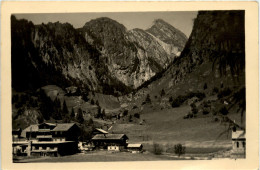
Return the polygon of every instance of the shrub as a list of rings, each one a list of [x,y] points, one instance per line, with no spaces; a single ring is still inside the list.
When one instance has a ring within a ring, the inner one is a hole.
[[[176,98],[172,101],[172,107],[178,107],[188,99],[192,98],[193,97],[197,97],[199,100],[200,101],[204,98],[206,97],[205,93],[197,92],[191,92],[183,96],[181,95]]]
[[[138,108],[136,105],[135,106],[134,105],[132,109],[134,109]]]
[[[139,113],[135,113],[134,116],[135,117],[139,119],[140,118],[140,114]]]
[[[124,110],[123,115],[123,116],[127,116],[128,114],[128,110]]]
[[[223,115],[227,115],[228,113],[228,111],[226,107],[225,106],[223,107],[218,111]]]
[[[182,146],[182,144],[177,144],[175,145],[174,146],[174,150],[175,154],[177,154],[180,158],[180,155],[185,154],[185,150],[186,150],[185,146]]]
[[[203,115],[205,115],[209,114],[209,111],[206,109],[203,110]]]
[[[224,97],[230,95],[232,91],[228,88],[223,89],[222,92],[221,90],[217,96],[219,99]]]
[[[169,97],[169,101],[170,103],[174,100],[173,99],[172,97]]]
[[[93,105],[95,104],[94,100],[92,98],[90,103]]]
[[[174,100],[172,103],[172,107],[179,107],[181,104],[179,100]]]
[[[195,114],[199,113],[198,112],[197,105],[196,107],[195,103],[191,103],[190,105],[192,113]]]
[[[154,143],[153,146],[153,152],[155,155],[159,155],[162,154],[163,149],[162,148],[158,143]]]

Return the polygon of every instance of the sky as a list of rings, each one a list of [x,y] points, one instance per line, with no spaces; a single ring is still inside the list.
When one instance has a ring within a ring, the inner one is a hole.
[[[17,19],[26,19],[33,22],[34,24],[38,24],[51,22],[55,22],[60,21],[58,22],[64,23],[68,22],[74,26],[74,28],[78,28],[83,27],[85,23],[93,19],[101,17],[108,17],[115,20],[123,25],[129,30],[136,28],[144,29],[145,30],[151,27],[155,19],[162,19],[181,31],[182,31],[188,38],[192,30],[193,24],[193,20],[197,15],[197,11],[180,11],[176,12],[119,12],[115,13],[113,12],[107,13],[109,12],[103,13],[63,13],[31,14],[15,14]]]

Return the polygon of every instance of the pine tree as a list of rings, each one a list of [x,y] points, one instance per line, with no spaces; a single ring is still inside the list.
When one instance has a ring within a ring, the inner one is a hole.
[[[98,99],[96,102],[97,107],[98,106],[100,106],[99,103]]]
[[[102,116],[101,107],[99,105],[98,108],[97,118],[100,118]]]
[[[84,120],[81,108],[79,108],[78,111],[76,118],[77,122],[78,122],[82,124],[84,121]]]
[[[208,89],[207,88],[207,83],[205,83],[203,87],[204,90]]]
[[[104,119],[106,115],[105,110],[104,108],[101,115],[102,119]]]
[[[147,103],[151,103],[150,95],[148,94],[147,94],[145,102]]]
[[[64,99],[63,105],[63,109],[62,110],[64,115],[67,115],[69,113],[66,103],[66,101]]]
[[[74,109],[73,107],[70,115],[70,116],[73,120],[75,118],[75,114]]]
[[[161,97],[165,95],[165,92],[163,88],[161,91]]]

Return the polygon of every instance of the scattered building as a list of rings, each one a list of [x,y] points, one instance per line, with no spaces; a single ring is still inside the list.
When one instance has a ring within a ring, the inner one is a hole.
[[[124,134],[97,134],[92,138],[92,142],[94,143],[96,149],[107,149],[109,151],[121,151],[125,149],[126,149],[128,137]]]
[[[234,158],[245,158],[246,148],[246,135],[244,130],[233,130],[232,133],[232,152],[231,156]]]
[[[143,150],[143,145],[141,144],[128,144],[127,146],[127,150],[132,153],[141,153]]]
[[[61,123],[57,124],[47,123],[43,123],[41,124],[31,125],[25,129],[21,133],[21,137],[24,137],[24,140],[20,141],[13,141],[13,149],[15,150],[20,149],[20,152],[29,156],[33,155],[34,156],[57,156],[62,155],[73,154],[78,151],[78,140],[79,130],[78,126],[74,123]],[[12,152],[17,155],[17,152]]]
[[[94,147],[93,143],[81,142],[79,142],[78,145],[78,147],[81,152],[92,151],[93,151],[95,146]]]

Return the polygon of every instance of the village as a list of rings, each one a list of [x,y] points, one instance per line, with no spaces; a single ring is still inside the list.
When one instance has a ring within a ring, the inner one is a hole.
[[[41,123],[43,124],[31,125],[23,130],[22,129],[12,130],[13,144],[13,156],[33,156],[37,157],[42,156],[61,156],[74,154],[80,152],[84,152],[96,150],[118,151],[125,151],[133,153],[142,153],[142,144],[132,143],[128,143],[128,137],[124,134],[113,134],[109,133],[103,129],[97,128],[92,132],[92,139],[88,143],[84,142],[78,140],[79,136],[79,127],[74,123]]]
[[[145,150],[142,143],[130,143],[128,138],[126,134],[110,133],[103,129],[99,128],[95,128],[92,132],[92,137],[90,141],[79,141],[79,128],[76,123],[42,123],[40,124],[34,124],[22,130],[21,128],[16,130],[12,130],[13,145],[13,158],[15,163],[17,160],[21,160],[30,158],[53,157],[62,157],[67,155],[82,154],[86,154],[92,152],[106,151],[110,153],[117,153],[122,152],[132,154],[142,154]],[[235,126],[232,131],[232,149],[227,152],[219,154],[215,154],[215,159],[226,157],[235,158],[245,158],[246,142],[245,131],[241,130],[237,130]],[[183,156],[182,159],[187,159],[187,157]]]

